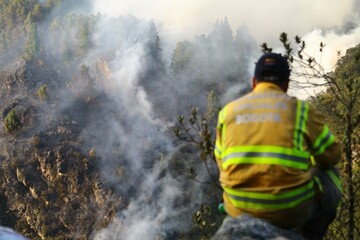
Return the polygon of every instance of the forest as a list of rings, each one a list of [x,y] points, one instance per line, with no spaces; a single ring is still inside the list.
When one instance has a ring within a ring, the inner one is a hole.
[[[272,52],[271,46],[266,43],[258,45],[244,25],[233,31],[227,19],[217,20],[208,34],[200,34],[191,39],[179,39],[172,51],[171,60],[164,57],[162,40],[154,22],[130,16],[109,17],[98,14],[87,14],[92,1],[48,0],[0,0],[0,96],[1,100],[0,159],[0,225],[12,228],[30,239],[97,239],[210,239],[219,227],[224,217],[217,209],[222,193],[218,180],[218,171],[213,153],[217,115],[223,105],[251,91],[250,80],[254,63],[261,52]],[[296,35],[292,41],[286,33],[281,33],[279,40],[292,68],[293,90],[323,85],[324,91],[305,99],[319,110],[329,127],[343,145],[343,158],[339,164],[344,192],[336,219],[330,227],[325,239],[358,239],[360,232],[359,214],[360,102],[360,44],[347,50],[330,73],[306,51],[306,43]],[[325,44],[319,42],[319,52],[323,51]],[[308,82],[295,81],[301,78],[312,79]]]

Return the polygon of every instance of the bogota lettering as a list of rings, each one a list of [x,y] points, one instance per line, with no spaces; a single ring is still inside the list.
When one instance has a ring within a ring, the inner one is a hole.
[[[245,124],[249,123],[266,122],[280,122],[281,120],[280,114],[278,113],[258,113],[260,114],[255,113],[253,114],[244,114],[236,115],[236,124]]]

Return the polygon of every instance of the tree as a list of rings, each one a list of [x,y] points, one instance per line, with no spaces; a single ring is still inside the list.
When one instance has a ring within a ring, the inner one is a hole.
[[[193,220],[201,232],[203,239],[209,239],[206,237],[214,234],[217,228],[221,225],[224,215],[218,211],[211,209],[216,209],[222,198],[222,189],[219,180],[219,174],[216,161],[214,154],[215,140],[214,132],[217,116],[220,109],[218,105],[217,97],[213,91],[208,94],[208,105],[206,113],[202,115],[196,107],[192,109],[190,118],[186,118],[182,115],[178,116],[178,125],[172,128],[172,129],[176,137],[183,141],[188,143],[196,148],[199,153],[199,157],[208,175],[207,180],[199,179],[198,175],[199,165],[195,163],[192,165],[187,166],[189,178],[194,181],[201,184],[205,187],[210,185],[211,197],[211,203],[212,207],[203,204],[197,211],[193,213]]]
[[[48,99],[49,95],[48,96],[47,86],[48,85],[44,84],[38,89],[37,93],[38,97],[43,100]]]
[[[88,51],[92,45],[91,38],[91,33],[89,24],[89,20],[85,18],[80,18],[79,24],[78,39],[77,37],[78,52],[80,56],[84,56]]]
[[[194,56],[193,49],[193,45],[188,41],[182,41],[177,43],[173,54],[171,63],[170,68],[173,74],[178,74],[185,70],[189,65]]]
[[[339,135],[343,140],[345,147],[345,155],[346,163],[344,171],[346,175],[346,180],[347,192],[345,192],[345,206],[347,207],[349,216],[348,228],[349,228],[348,238],[352,240],[355,236],[354,230],[358,230],[356,224],[357,220],[356,213],[359,206],[356,206],[356,189],[359,188],[359,183],[355,176],[359,174],[357,166],[359,159],[359,150],[360,108],[360,73],[359,69],[360,65],[360,44],[354,48],[348,49],[345,56],[338,61],[336,69],[332,76],[332,84],[324,94],[320,96],[319,105],[327,110],[331,115],[324,113],[331,125],[336,126]]]
[[[42,5],[38,3],[38,4],[35,5],[32,11],[32,15],[34,16],[35,21],[38,21],[42,19],[43,17],[44,11]]]
[[[63,2],[65,0],[46,0],[45,4],[44,2],[44,7],[47,9],[51,9],[55,7],[59,7]]]
[[[28,35],[26,41],[24,49],[24,56],[25,60],[29,61],[33,60],[37,58],[39,54],[39,40],[37,28],[36,24],[32,21],[32,17],[31,14],[29,14],[26,21],[26,27]]]
[[[18,116],[15,111],[15,109],[12,109],[7,115],[5,119],[4,120],[4,129],[7,133],[11,133],[16,131],[17,130],[21,128],[21,122]]]
[[[150,23],[146,25],[146,29],[143,34],[144,34],[144,54],[141,60],[141,64],[144,66],[139,78],[140,78],[139,83],[145,88],[147,92],[151,92],[155,93],[158,89],[158,86],[155,86],[154,82],[160,81],[162,77],[166,71],[166,68],[162,56],[162,51],[160,39],[154,22],[150,22]]]

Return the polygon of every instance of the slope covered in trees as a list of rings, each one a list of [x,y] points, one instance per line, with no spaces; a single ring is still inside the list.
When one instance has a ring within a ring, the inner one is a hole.
[[[333,226],[329,235],[338,239],[356,239],[359,235],[359,196],[358,194],[359,182],[360,139],[360,76],[359,72],[360,60],[360,44],[355,47],[347,50],[346,55],[340,59],[334,72],[329,74],[331,78],[330,85],[325,91],[310,100],[324,116],[324,119],[329,125],[333,131],[342,142],[344,147],[344,158],[340,166],[345,191],[343,201],[339,209],[338,217]],[[346,229],[344,223],[347,223]]]

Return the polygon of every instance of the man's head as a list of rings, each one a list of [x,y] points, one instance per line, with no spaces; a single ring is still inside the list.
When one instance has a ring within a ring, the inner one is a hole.
[[[262,55],[256,64],[253,81],[253,86],[255,87],[257,83],[262,82],[270,82],[275,84],[279,86],[286,92],[288,87],[290,73],[290,69],[286,58],[276,53],[267,53]]]

